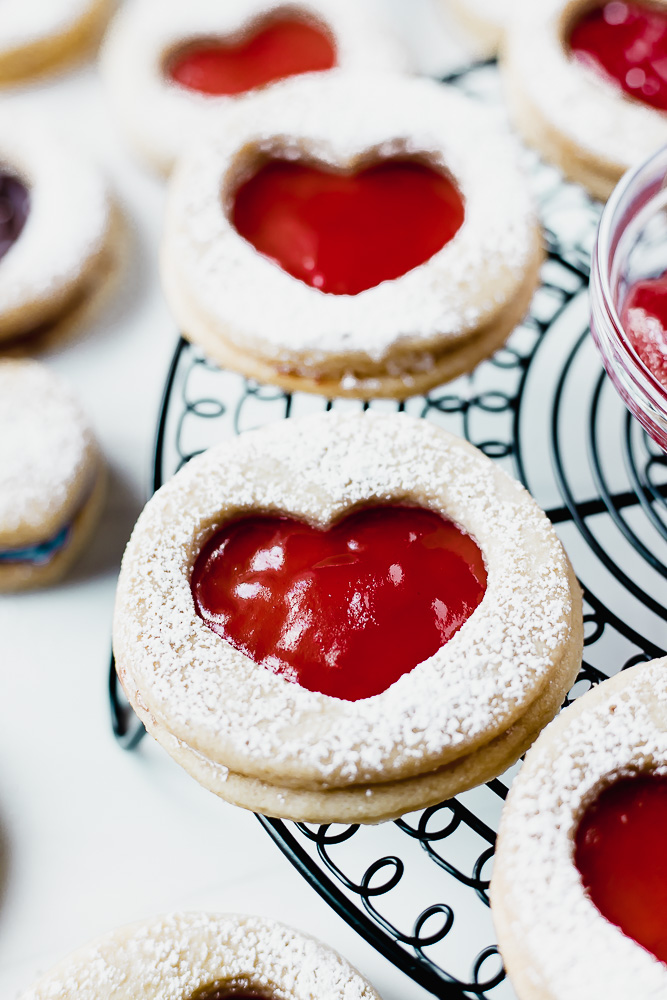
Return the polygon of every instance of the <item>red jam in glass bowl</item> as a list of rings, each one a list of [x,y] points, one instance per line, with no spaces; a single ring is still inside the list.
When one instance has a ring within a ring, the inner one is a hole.
[[[575,839],[575,863],[587,893],[604,917],[653,954],[661,961],[667,963],[667,852],[665,848],[667,824],[667,776],[647,774],[621,779],[608,786],[586,810],[580,822]]]
[[[486,588],[486,570],[482,554],[473,539],[436,511],[416,507],[376,506],[355,511],[324,531],[288,516],[250,515],[225,524],[203,547],[192,571],[191,586],[197,613],[210,628],[257,663],[307,689],[354,702],[378,694],[430,656],[453,636],[481,602]]]
[[[602,213],[592,262],[590,287],[591,331],[608,375],[626,406],[646,431],[663,450],[667,451],[667,367],[665,334],[667,310],[667,147],[625,175],[617,186]]]

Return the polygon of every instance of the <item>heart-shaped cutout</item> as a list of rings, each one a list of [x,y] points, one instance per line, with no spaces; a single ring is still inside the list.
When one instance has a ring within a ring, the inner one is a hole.
[[[237,95],[290,76],[333,68],[337,62],[336,49],[328,32],[314,23],[292,16],[271,19],[268,23],[261,24],[237,42],[216,41],[209,38],[194,41],[172,55],[167,62],[166,73],[172,81],[191,90],[210,95]]]
[[[667,827],[667,775],[643,775],[621,779],[604,789],[583,815],[576,834],[575,861],[588,895],[604,917],[662,961],[667,963],[667,852],[665,848],[665,831]]]
[[[621,321],[631,343],[644,364],[666,388],[667,386],[667,271],[662,276],[637,282],[630,289],[623,304]]]
[[[576,58],[619,86],[632,97],[656,109],[667,110],[667,11],[648,4],[613,0],[587,11],[573,26],[569,39],[571,51]]]
[[[233,208],[233,222],[240,235],[293,276],[324,292],[352,295],[402,275],[428,260],[452,239],[464,221],[464,203],[458,188],[447,175],[415,160],[384,160],[350,175],[292,161],[270,160],[237,190]]]
[[[28,215],[30,198],[28,189],[16,176],[0,170],[0,259],[5,255],[21,234]]]
[[[380,506],[355,511],[325,531],[283,516],[249,516],[227,523],[201,550],[190,581],[197,612],[209,627],[256,662],[307,689],[351,701],[377,695],[440,648],[460,628],[482,600],[486,587],[486,571],[482,554],[473,539],[435,511],[412,507]]]

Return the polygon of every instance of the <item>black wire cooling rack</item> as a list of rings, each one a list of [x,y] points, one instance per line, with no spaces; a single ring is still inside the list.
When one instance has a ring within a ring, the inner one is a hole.
[[[589,336],[587,291],[590,259],[600,207],[530,155],[528,163],[541,211],[547,247],[541,285],[528,317],[502,350],[468,375],[428,394],[401,402],[328,400],[303,394],[287,394],[218,369],[182,338],[177,346],[167,379],[156,439],[154,485],[156,489],[192,457],[222,437],[276,420],[326,409],[399,409],[429,419],[463,436],[521,480],[555,523],[581,581],[585,597],[585,660],[570,699],[606,677],[637,662],[663,655],[667,646],[667,458],[627,413],[605,376]],[[424,988],[445,1000],[507,1000],[514,996],[499,959],[489,912],[488,887],[498,818],[514,769],[505,776],[437,806],[376,827],[304,825],[258,816],[265,829],[304,877],[365,939]],[[496,67],[484,62],[454,75],[447,80],[502,111]],[[110,690],[114,732],[128,750],[138,743],[144,731],[123,701],[112,670]]]

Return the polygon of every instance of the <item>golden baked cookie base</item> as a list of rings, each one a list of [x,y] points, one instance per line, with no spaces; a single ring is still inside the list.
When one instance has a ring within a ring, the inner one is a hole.
[[[171,304],[175,314],[185,317],[182,333],[188,340],[201,347],[206,355],[222,368],[232,370],[263,383],[276,385],[288,392],[298,391],[327,396],[357,399],[378,398],[402,399],[421,394],[473,370],[475,366],[501,348],[528,311],[537,284],[544,255],[541,233],[536,230],[532,255],[523,280],[508,306],[483,328],[462,340],[452,340],[445,348],[397,350],[374,366],[370,359],[360,364],[357,354],[335,359],[341,373],[334,376],[329,372],[316,377],[305,367],[302,371],[284,370],[254,354],[242,350],[206,321],[179,282],[178,272],[165,254],[163,258],[163,270]],[[429,367],[414,365],[419,356],[433,359]],[[400,370],[405,366],[405,374],[395,375],[389,373],[393,365]]]
[[[77,62],[93,52],[100,41],[112,8],[111,0],[94,0],[87,12],[67,30],[59,34],[35,39],[32,43],[4,51],[0,51],[0,86],[11,85],[50,74]]]
[[[107,493],[107,471],[102,459],[98,457],[90,494],[83,506],[73,520],[70,534],[64,546],[46,563],[35,564],[27,562],[7,564],[0,563],[0,593],[8,593],[48,586],[63,578],[84,548],[101,515]]]
[[[592,196],[602,201],[606,201],[625,172],[626,167],[595,156],[558,130],[543,117],[513,75],[509,64],[504,64],[505,91],[513,123],[527,144],[535,148],[545,160],[557,166],[568,179],[585,187]]]
[[[129,236],[125,222],[119,210],[114,208],[109,229],[102,250],[90,260],[89,265],[76,283],[61,294],[35,304],[34,310],[21,310],[7,315],[0,323],[0,357],[31,358],[36,354],[59,347],[80,335],[81,331],[91,324],[111,299],[112,293],[118,289],[126,267],[129,245]]]
[[[397,818],[414,810],[434,805],[499,776],[521,757],[558,712],[580,669],[583,628],[579,585],[570,566],[569,575],[574,600],[570,624],[570,638],[557,669],[533,703],[506,731],[468,753],[433,771],[394,781],[334,788],[301,788],[273,783],[237,773],[209,759],[174,736],[132,698],[135,710],[150,733],[185,770],[205,787],[230,803],[267,815],[295,821],[318,823],[374,823]]]

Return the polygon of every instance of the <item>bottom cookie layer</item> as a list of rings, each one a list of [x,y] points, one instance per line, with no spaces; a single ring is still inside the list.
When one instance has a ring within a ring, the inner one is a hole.
[[[236,773],[209,759],[175,737],[145,712],[138,713],[148,731],[187,772],[208,789],[233,804],[267,815],[295,821],[318,823],[375,823],[396,818],[412,811],[437,804],[500,775],[524,754],[547,724],[558,712],[580,669],[583,634],[579,601],[575,601],[570,641],[557,673],[536,700],[513,726],[485,745],[437,770],[410,778],[391,782],[316,790],[283,786]],[[573,593],[578,593],[578,585],[571,571]]]
[[[99,519],[106,498],[107,472],[100,458],[88,498],[72,523],[68,538],[63,546],[48,562],[40,563],[21,562],[15,563],[0,563],[0,593],[8,593],[48,586],[60,580],[67,572],[83,549]]]
[[[205,354],[222,368],[230,369],[263,383],[277,385],[288,392],[299,391],[334,397],[357,398],[403,398],[424,393],[474,369],[479,363],[501,348],[528,311],[537,282],[543,258],[541,238],[536,232],[534,251],[523,281],[511,303],[487,327],[463,340],[453,342],[439,349],[398,351],[377,363],[367,359],[362,368],[355,369],[355,357],[351,356],[347,365],[342,359],[340,374],[332,375],[330,363],[327,372],[318,373],[306,363],[299,369],[279,366],[255,354],[244,351],[212,330],[180,292],[176,274],[170,275],[166,264],[167,279],[171,278],[171,298],[180,304],[179,312],[189,317],[182,334],[204,350]]]

